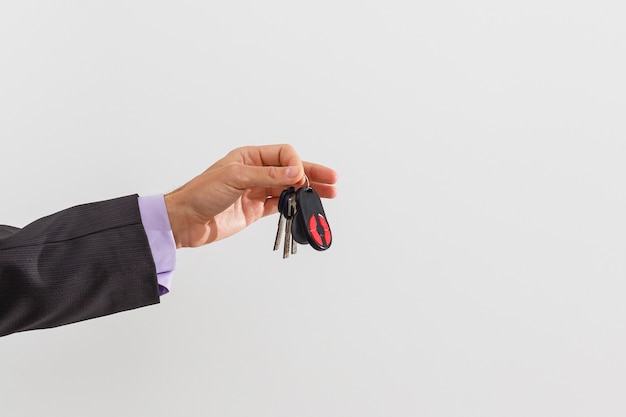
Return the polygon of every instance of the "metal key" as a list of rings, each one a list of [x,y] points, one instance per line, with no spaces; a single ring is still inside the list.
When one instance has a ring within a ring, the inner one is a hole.
[[[283,230],[285,226],[285,218],[281,211],[280,213],[279,211],[279,217],[276,236],[275,239],[273,250],[276,251],[279,247],[281,239],[283,234]]]
[[[285,226],[285,232],[283,252],[283,258],[289,257],[292,247],[294,243],[291,231],[294,216],[296,211],[295,200],[295,194],[292,193],[289,197],[287,204],[287,210]]]
[[[279,247],[283,234],[283,230],[285,226],[286,217],[288,214],[288,210],[289,198],[295,191],[295,187],[289,187],[282,192],[279,198],[278,206],[279,216],[277,231],[274,244],[273,250],[276,251]]]
[[[297,252],[297,243],[294,238],[293,233],[293,222],[296,216],[297,212],[297,201],[295,193],[294,193],[290,199],[291,207],[291,227],[289,227],[289,231],[291,238],[291,243],[290,241],[291,249],[291,254],[296,254]]]

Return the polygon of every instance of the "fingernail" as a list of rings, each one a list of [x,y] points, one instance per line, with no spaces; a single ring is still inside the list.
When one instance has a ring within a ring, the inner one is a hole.
[[[298,173],[299,172],[299,168],[296,166],[290,166],[286,168],[285,174],[287,178],[291,178],[295,177]]]

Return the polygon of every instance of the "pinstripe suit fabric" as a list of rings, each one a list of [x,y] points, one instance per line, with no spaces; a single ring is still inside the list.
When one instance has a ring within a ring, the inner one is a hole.
[[[8,226],[0,226],[0,336],[27,330],[49,328],[158,303],[159,297],[155,266],[145,232],[142,225],[136,195],[131,195],[114,199],[76,206],[37,220],[22,229]]]

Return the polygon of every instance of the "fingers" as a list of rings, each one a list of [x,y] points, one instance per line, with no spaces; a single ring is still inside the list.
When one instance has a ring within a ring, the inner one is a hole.
[[[326,198],[331,199],[336,197],[337,195],[337,191],[335,186],[326,184],[313,184],[312,182],[311,186],[315,189],[320,198]]]
[[[337,195],[335,185],[338,180],[338,174],[332,169],[323,165],[307,162],[303,162],[305,177],[298,174],[292,178],[290,171],[292,167],[263,167],[256,170],[258,177],[253,185],[271,188],[267,190],[267,196],[277,196],[288,186],[293,186],[300,187],[308,184],[315,188],[319,195],[324,198],[333,198]],[[251,176],[255,171],[251,170]],[[271,181],[263,181],[271,178]],[[297,169],[297,166],[292,168]],[[294,180],[299,178],[299,181]]]
[[[302,166],[310,181],[328,184],[333,184],[337,182],[337,173],[329,167],[314,163],[302,161],[293,146],[288,144],[273,144],[275,145],[252,146],[241,147],[233,150],[222,160],[222,166],[231,162],[237,162],[245,165],[256,166],[275,167]],[[294,175],[298,180],[302,180],[301,173],[297,173],[301,175]]]
[[[254,187],[268,189],[283,189],[288,186],[292,185],[304,180],[304,171],[301,166],[254,166],[237,163],[232,163],[222,168],[222,177],[224,182],[237,189],[242,191],[250,187]]]
[[[233,158],[233,162],[239,162],[245,165],[262,166],[302,166],[302,162],[294,147],[288,144],[274,144],[276,145],[252,146],[248,146],[237,148],[229,153],[230,157]]]
[[[338,176],[336,172],[332,169],[323,165],[318,164],[309,162],[303,162],[305,173],[311,183],[325,184],[334,185],[338,180]]]
[[[236,163],[251,166],[302,166],[302,162],[292,145],[284,144],[275,144],[273,145],[251,146],[245,146],[233,149],[225,156],[211,165],[206,171],[222,168],[232,163]]]
[[[305,172],[310,184],[316,191],[320,198],[334,198],[338,195],[335,185],[338,180],[338,174],[332,169],[323,165],[307,162],[303,162]],[[277,213],[278,198],[285,188],[285,184],[279,187],[266,188],[264,192],[259,190],[255,191],[251,190],[249,196],[259,198],[265,198],[264,216]],[[299,187],[305,185],[307,181],[303,178],[300,183],[290,184],[286,184],[286,186],[294,185]]]
[[[288,144],[274,144],[276,145],[246,146],[234,149],[223,158],[207,170],[228,169],[229,173],[221,177],[230,179],[231,185],[239,190],[243,190],[249,187],[258,187],[265,188],[269,196],[279,195],[286,186],[302,186],[309,182],[323,198],[333,198],[337,195],[334,185],[338,179],[337,173],[329,167],[319,164],[301,160],[294,147]]]

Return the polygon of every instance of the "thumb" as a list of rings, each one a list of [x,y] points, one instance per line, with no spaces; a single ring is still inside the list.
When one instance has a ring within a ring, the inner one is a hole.
[[[286,166],[288,167],[284,167],[284,173],[283,173],[286,179],[296,181],[294,182],[299,182],[299,177],[301,177],[301,167],[297,166]]]
[[[247,184],[240,184],[245,188],[249,186],[272,187],[280,187],[292,185],[304,182],[304,170],[302,166],[292,165],[294,166],[264,166],[260,167],[256,166],[244,166],[246,165],[240,167],[240,168]]]

